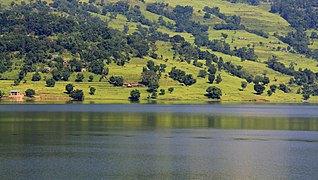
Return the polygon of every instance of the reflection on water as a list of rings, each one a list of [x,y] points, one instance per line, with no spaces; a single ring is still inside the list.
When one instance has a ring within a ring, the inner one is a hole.
[[[6,111],[0,106],[0,169],[1,179],[46,179],[50,177],[57,179],[207,179],[318,179],[318,158],[317,154],[318,146],[318,118],[309,107],[310,117],[301,118],[297,115],[292,117],[272,116],[268,113],[264,116],[243,116],[231,113],[223,109],[217,109],[228,113],[202,113],[206,110],[197,110],[201,113],[188,112],[191,106],[183,106],[182,111],[171,106],[163,106],[160,110],[151,112],[147,111],[128,112],[120,111],[71,111],[33,110],[15,112],[14,110]],[[272,111],[276,108],[273,107],[267,111]]]
[[[225,129],[239,129],[262,130],[291,130],[314,131],[318,131],[318,118],[280,117],[264,117],[242,116],[217,115],[209,114],[175,113],[167,112],[156,113],[108,112],[18,112],[1,112],[0,121],[2,124],[1,128],[4,130],[16,127],[11,125],[13,121],[23,125],[23,128],[28,128],[27,124],[32,124],[31,128],[35,128],[33,122],[37,126],[50,124],[50,127],[65,128],[64,124],[73,124],[80,128],[89,128],[89,126],[93,124],[98,126],[104,130],[115,128],[136,129],[148,127],[153,129],[160,128],[202,128]],[[39,122],[48,122],[46,123],[37,123]],[[11,127],[6,127],[7,124]],[[44,127],[40,126],[41,130]]]

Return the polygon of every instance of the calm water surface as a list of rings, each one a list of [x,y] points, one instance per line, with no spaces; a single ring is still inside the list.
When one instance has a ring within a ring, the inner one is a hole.
[[[318,106],[238,105],[0,105],[0,179],[171,179],[318,179]]]

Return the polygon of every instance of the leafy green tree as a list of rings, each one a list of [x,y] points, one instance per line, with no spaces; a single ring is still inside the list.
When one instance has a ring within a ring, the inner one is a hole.
[[[214,66],[213,64],[209,66],[208,71],[210,74],[216,74],[217,68],[216,70],[215,64]]]
[[[39,73],[37,72],[35,73],[34,73],[32,77],[32,81],[40,81],[41,79],[41,77]]]
[[[270,90],[268,90],[267,93],[268,96],[270,96],[274,93]]]
[[[152,82],[148,84],[148,89],[147,90],[148,92],[152,92],[157,91],[157,90],[159,87],[160,86],[158,82]]]
[[[109,73],[109,68],[107,67],[105,67],[103,71],[103,75],[107,76]]]
[[[196,83],[196,79],[193,78],[192,74],[188,74],[184,76],[183,79],[183,83],[187,86],[189,86]]]
[[[274,94],[276,92],[277,86],[275,85],[271,85],[270,88],[270,89]]]
[[[222,92],[220,88],[213,86],[209,87],[206,89],[207,94],[205,95],[209,98],[216,99],[220,99],[222,95]]]
[[[244,90],[247,86],[247,82],[246,81],[242,81],[241,84],[241,88]]]
[[[90,93],[88,94],[93,95],[94,95],[96,90],[96,88],[92,87],[90,87]]]
[[[165,95],[165,89],[160,89],[160,91],[159,95]]]
[[[157,92],[155,91],[153,91],[150,97],[153,99],[157,99]]]
[[[33,97],[35,94],[35,90],[31,89],[27,89],[25,92],[26,96],[29,97]]]
[[[278,88],[280,88],[278,89],[284,92],[287,93],[291,91],[285,84],[280,84]]]
[[[199,70],[199,72],[198,77],[205,78],[207,74],[208,73],[204,70]]]
[[[221,81],[222,83],[222,78],[220,74],[218,74],[216,78],[216,82],[218,85]]]
[[[308,100],[310,98],[310,94],[303,94],[303,98],[304,100]]]
[[[67,84],[65,87],[65,91],[66,89],[67,94],[69,94],[73,91],[74,87],[72,84]]]
[[[93,74],[92,76],[91,74],[89,77],[89,81],[88,79],[89,82],[93,82],[94,78]]]
[[[46,86],[49,87],[54,87],[55,85],[55,80],[53,78],[49,78],[51,79],[46,80]]]
[[[129,99],[132,101],[139,101],[140,95],[140,94],[139,90],[135,89],[136,90],[132,90],[130,93],[130,95]]]
[[[79,101],[83,101],[84,99],[84,94],[82,90],[77,89],[73,91],[72,91],[70,95],[71,98],[73,98],[73,100]]]
[[[171,93],[175,90],[174,89],[173,87],[169,87],[168,89],[169,93]]]
[[[115,86],[122,86],[123,84],[124,79],[123,78],[122,76],[111,76],[109,80],[109,83]]]
[[[84,74],[80,73],[78,73],[76,77],[75,82],[83,82],[84,76]]]
[[[208,77],[208,82],[211,84],[213,84],[215,78],[215,74],[209,74]]]
[[[262,94],[265,89],[264,85],[260,84],[255,84],[254,87],[255,92],[256,90],[256,94],[260,95],[261,94]]]
[[[141,83],[145,85],[149,85],[151,83],[159,82],[160,76],[152,70],[144,70],[146,71],[142,72],[141,79]]]

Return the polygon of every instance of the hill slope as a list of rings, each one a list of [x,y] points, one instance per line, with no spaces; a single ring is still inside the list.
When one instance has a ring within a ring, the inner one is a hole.
[[[16,3],[4,2],[1,9],[0,42],[0,90],[6,94],[13,89],[24,91],[30,88],[34,89],[41,100],[69,100],[69,95],[65,93],[65,86],[70,83],[84,91],[86,102],[127,102],[131,89],[138,89],[141,93],[141,101],[156,100],[163,102],[203,102],[212,100],[205,95],[207,87],[214,86],[220,88],[222,92],[221,101],[259,101],[282,102],[300,102],[312,96],[308,101],[316,101],[318,62],[299,50],[299,47],[287,40],[291,32],[296,32],[285,19],[268,11],[270,4],[262,3],[258,6],[217,0],[182,1],[170,0],[160,3],[154,1],[102,2],[98,0],[92,1],[76,1],[54,0],[56,1]],[[140,83],[146,87],[122,88],[123,83],[133,84]],[[56,82],[55,87],[47,87],[46,80],[51,79]],[[95,95],[89,95],[90,87],[96,88]],[[40,74],[40,81],[35,81],[34,74]],[[209,76],[215,77],[213,83],[209,83]],[[242,82],[247,82],[247,88],[241,88]],[[315,42],[308,47],[315,50]],[[174,89],[172,93],[167,92],[170,87]],[[216,81],[217,77],[221,77],[218,83]],[[79,78],[82,74],[84,79]]]

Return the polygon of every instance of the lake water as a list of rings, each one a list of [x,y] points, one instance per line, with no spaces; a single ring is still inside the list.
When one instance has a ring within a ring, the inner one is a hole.
[[[0,105],[0,179],[318,179],[318,106],[278,105]]]

